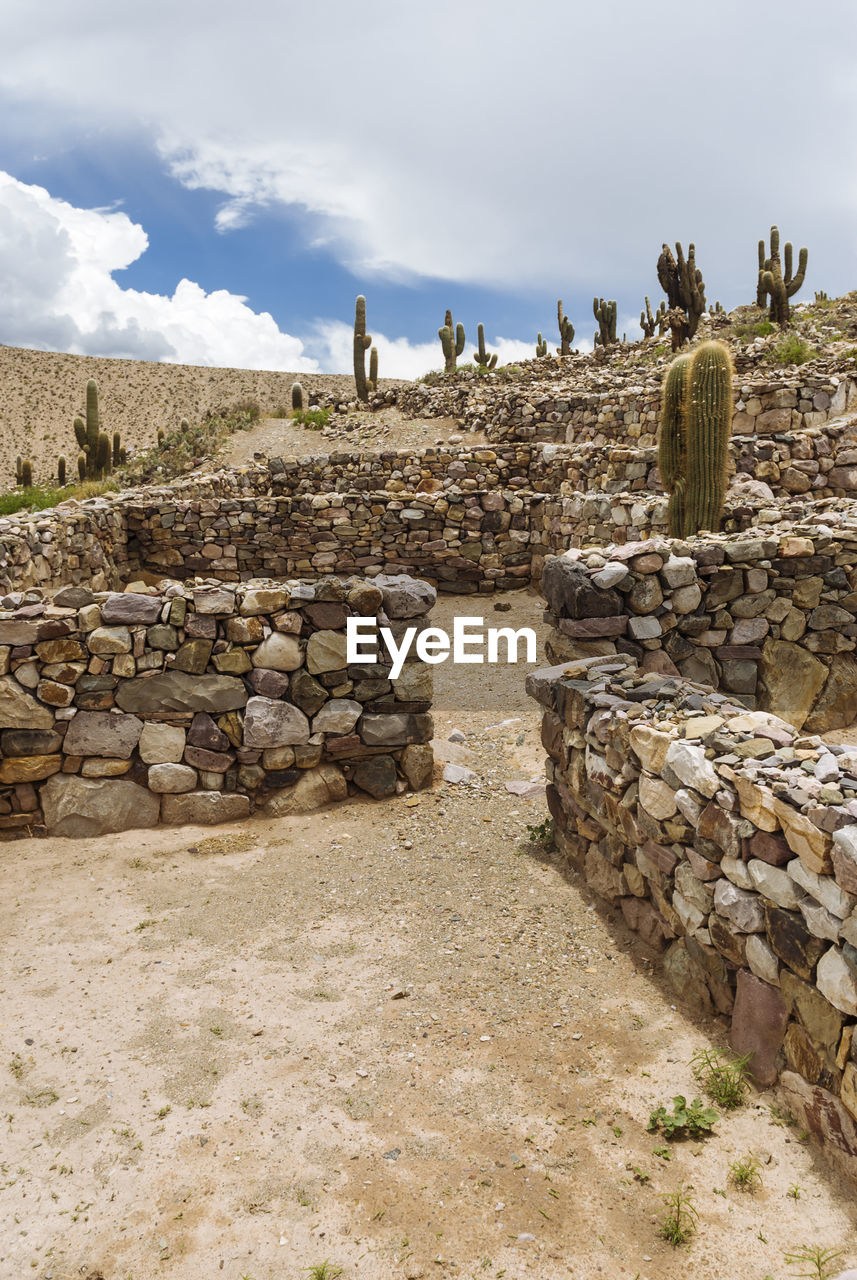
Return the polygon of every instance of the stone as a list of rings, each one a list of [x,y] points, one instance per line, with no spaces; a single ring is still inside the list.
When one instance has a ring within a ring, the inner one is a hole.
[[[354,769],[352,780],[357,787],[377,799],[385,798],[394,795],[396,791],[397,775],[396,765],[392,756],[379,755],[359,762]],[[456,766],[447,766],[448,769]]]
[[[629,928],[638,933],[649,946],[660,952],[675,935],[671,926],[648,900],[640,897],[621,898],[620,905],[625,921]]]
[[[659,774],[665,762],[668,750],[673,740],[666,734],[645,725],[637,725],[630,732],[630,745],[644,769],[653,774]]]
[[[857,1121],[857,1065],[852,1062],[845,1064],[841,1085],[841,1101],[852,1117]],[[857,1280],[857,1270],[852,1270],[839,1274],[836,1280]]]
[[[130,653],[132,649],[132,638],[128,627],[97,627],[89,633],[87,640],[87,646],[90,652],[99,656],[107,656],[124,653]]]
[[[138,744],[139,755],[145,764],[154,765],[177,763],[181,761],[185,745],[185,732],[182,728],[147,720],[143,725]]]
[[[636,615],[645,615],[653,613],[663,602],[663,594],[659,579],[654,573],[640,578],[635,583],[627,597],[627,608]]]
[[[665,585],[672,589],[685,587],[696,583],[696,565],[694,560],[690,557],[677,556],[670,553],[666,563],[661,567],[660,575]]]
[[[745,819],[740,819],[725,811],[716,800],[712,800],[701,813],[697,826],[698,834],[704,838],[711,841],[728,856],[735,858],[740,856],[742,849],[741,841],[746,833],[747,824]]]
[[[369,617],[377,614],[383,602],[383,596],[379,588],[369,583],[359,582],[351,587],[346,596],[346,601],[356,616]]]
[[[430,665],[419,662],[405,663],[401,674],[391,683],[397,700],[408,702],[431,702],[433,695],[433,669]]]
[[[435,603],[437,596],[437,589],[423,579],[412,578],[407,575],[377,575],[372,582],[375,588],[381,591],[384,610],[391,619],[411,618],[428,613]]]
[[[116,694],[116,703],[124,711],[147,715],[174,712],[206,711],[214,713],[232,710],[246,705],[248,697],[243,681],[235,677],[216,675],[212,673],[196,676],[180,671],[170,671],[141,676],[120,684]]]
[[[431,717],[427,715],[393,714],[374,714],[364,713],[358,725],[358,731],[363,742],[368,746],[397,746],[430,741],[433,735]]]
[[[184,762],[196,769],[211,773],[224,773],[234,763],[235,757],[232,752],[213,752],[202,748],[186,745],[184,753]]]
[[[548,609],[559,617],[574,618],[605,617],[624,613],[623,600],[615,590],[598,588],[584,571],[572,561],[560,556],[546,558],[541,581],[541,590],[547,601]]]
[[[62,587],[53,594],[53,601],[54,607],[78,609],[92,604],[94,600],[93,592],[87,587],[70,585]]]
[[[250,815],[250,801],[249,796],[212,790],[208,791],[193,791],[177,794],[164,794],[161,800],[161,821],[166,825],[180,826],[187,825],[212,825],[243,820]]]
[[[0,645],[17,646],[27,646],[35,644],[39,637],[39,624],[35,621],[23,619],[0,619]]]
[[[143,595],[133,593],[111,594],[101,605],[102,622],[106,625],[116,624],[125,625],[143,625],[150,626],[158,622],[164,601],[162,597]]]
[[[664,763],[686,787],[690,787],[708,798],[713,797],[721,785],[719,778],[710,761],[706,758],[703,748],[680,739],[672,742],[667,750]]]
[[[412,744],[405,747],[400,760],[400,766],[407,781],[412,790],[420,790],[431,785],[433,775],[434,753],[430,743]]]
[[[766,925],[764,904],[757,894],[740,889],[724,877],[716,882],[714,892],[714,906],[716,911],[727,919],[740,931],[746,933],[762,932]]]
[[[329,762],[302,771],[293,787],[274,795],[265,805],[265,812],[276,817],[280,817],[311,812],[331,802],[344,799],[347,794],[347,783],[340,767]]]
[[[160,812],[160,799],[146,788],[126,779],[85,779],[75,775],[58,773],[50,777],[40,789],[40,799],[48,835],[78,838],[88,838],[129,829],[148,828],[157,825]]]
[[[213,644],[212,640],[201,638],[187,639],[179,648],[174,659],[172,670],[176,672],[182,672],[194,675],[201,675],[205,673],[212,653]]]
[[[225,588],[214,588],[207,587],[195,589],[193,593],[195,610],[198,614],[210,616],[233,614],[236,610],[235,605],[236,598],[234,592]]]
[[[247,676],[247,682],[255,692],[263,696],[276,699],[282,697],[290,686],[290,677],[286,673],[263,669],[251,669]],[[302,668],[291,680],[291,688],[295,689],[296,681],[303,676],[312,679]],[[327,697],[325,692],[322,688],[322,696]]]
[[[776,986],[780,986],[780,968],[778,958],[766,940],[759,934],[752,934],[746,936],[745,956],[747,965],[756,976],[768,984]]]
[[[754,882],[744,861],[739,858],[724,856],[719,865],[720,872],[739,888],[751,891],[755,890]]]
[[[669,785],[660,778],[643,772],[639,780],[639,802],[646,811],[659,821],[673,816],[677,810],[677,805],[675,793]]]
[[[829,675],[824,686],[803,726],[806,732],[818,734],[850,725],[857,719],[857,660],[850,653],[840,653],[832,656],[829,662]]]
[[[797,854],[808,870],[816,874],[829,874],[832,869],[831,851],[832,847],[832,839],[828,833],[820,829],[807,817],[788,803],[775,798],[774,809],[782,827],[787,842],[791,850]]]
[[[194,790],[197,784],[197,773],[195,769],[180,763],[168,762],[151,765],[148,771],[148,785],[151,790],[157,793],[182,793]]]
[[[838,886],[847,893],[857,895],[857,824],[852,824],[841,828],[833,833],[833,844],[832,857],[835,880]],[[0,707],[3,701],[0,697]]]
[[[306,664],[308,672],[312,675],[345,669],[346,665],[346,633],[341,631],[321,630],[312,634],[307,642],[306,655]]]
[[[662,634],[662,627],[660,621],[653,617],[637,617],[631,616],[628,622],[628,630],[633,639],[639,640],[655,639]]]
[[[270,614],[283,608],[288,602],[288,594],[283,588],[268,588],[254,587],[246,590],[239,606],[239,614],[246,617],[261,614]]]
[[[839,919],[845,919],[855,907],[855,897],[848,894],[828,875],[818,875],[808,870],[799,859],[794,859],[788,863],[788,873],[797,885]]]
[[[827,679],[828,670],[825,664],[798,645],[779,640],[767,639],[763,647],[760,674],[763,685],[760,701],[761,710],[769,711],[798,728],[803,727]]]
[[[678,588],[672,594],[669,603],[674,613],[683,616],[694,612],[700,603],[702,596],[701,588],[695,582],[690,585]]]
[[[765,832],[777,831],[780,825],[775,808],[775,798],[769,789],[758,785],[745,776],[725,769],[726,776],[731,777],[738,793],[740,811],[743,817]]]
[[[713,911],[708,919],[708,927],[712,945],[733,964],[739,967],[744,966],[748,941],[756,939],[757,935],[746,934],[735,928],[723,917]]]
[[[257,696],[249,698],[246,705],[244,727],[244,745],[248,747],[269,748],[308,742],[311,735],[309,722],[305,714],[297,707],[285,702]]]
[[[616,585],[626,577],[628,572],[627,568],[624,563],[612,561],[607,563],[604,567],[592,576],[593,583],[601,589],[608,589]]]
[[[790,969],[808,982],[812,980],[814,968],[825,950],[825,944],[811,935],[800,915],[794,912],[784,910],[770,903],[765,903],[766,934],[773,951]]]
[[[36,645],[36,653],[43,664],[63,663],[87,660],[89,655],[79,640],[69,637],[64,637],[59,639],[45,641]]]
[[[834,1007],[850,1017],[857,1017],[857,970],[845,959],[841,948],[835,946],[826,951],[818,962],[816,974],[816,985],[819,991]]]
[[[264,668],[284,672],[296,671],[304,662],[299,642],[294,635],[273,632],[256,647],[251,656],[252,666],[259,668]]]
[[[688,952],[685,940],[680,939],[669,947],[662,962],[663,977],[674,992],[697,1012],[711,1015],[714,1011],[710,992],[702,969]]]
[[[448,762],[444,767],[442,773],[443,781],[453,784],[469,783],[478,781],[478,775],[472,770],[463,765],[452,762]]]
[[[737,1055],[750,1054],[749,1069],[758,1083],[764,1086],[774,1083],[777,1078],[777,1057],[783,1043],[788,1017],[785,1002],[779,989],[763,981],[746,968],[738,971],[736,995],[729,1038],[730,1045]]]
[[[363,711],[362,705],[358,702],[343,698],[335,698],[326,702],[315,716],[312,722],[312,733],[346,734],[351,732],[354,728]]]
[[[209,714],[204,712],[196,712],[187,734],[187,742],[192,746],[215,752],[223,752],[229,750],[230,740],[227,736],[217,725]]]
[[[62,736],[52,729],[31,730],[23,729],[8,729],[0,733],[0,752],[4,756],[24,756],[53,754],[61,749]]]
[[[833,1163],[839,1172],[852,1179],[857,1178],[857,1123],[839,1099],[827,1089],[808,1083],[797,1072],[785,1071],[780,1075],[779,1088],[784,1106],[795,1115],[799,1125],[815,1135],[822,1144],[826,1162]]]
[[[128,759],[137,745],[143,729],[142,721],[132,714],[120,715],[109,712],[87,711],[78,711],[70,723],[63,744],[63,751],[69,756],[93,756]]]
[[[747,867],[755,888],[762,896],[785,909],[793,909],[798,907],[801,900],[804,896],[786,870],[773,866],[763,860],[753,859],[748,862]]]
[[[60,753],[54,754],[42,754],[31,756],[17,756],[0,760],[0,783],[7,784],[24,783],[42,780],[56,773],[62,766],[63,759]]]

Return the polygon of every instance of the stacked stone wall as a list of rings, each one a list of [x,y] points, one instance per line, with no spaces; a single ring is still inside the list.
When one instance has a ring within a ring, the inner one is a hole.
[[[857,1178],[857,750],[828,746],[768,713],[747,711],[722,695],[684,680],[636,669],[633,659],[620,656],[590,659],[530,675],[526,687],[543,707],[542,740],[548,755],[548,799],[558,846],[595,892],[620,909],[626,924],[659,953],[668,982],[696,1009],[730,1017],[732,1047],[751,1054],[751,1068],[760,1084],[770,1084],[780,1075],[793,1109],[824,1140],[827,1155]]]
[[[356,791],[379,797],[430,784],[432,774],[431,667],[409,660],[394,680],[386,652],[375,662],[347,663],[346,630],[348,616],[375,617],[399,638],[406,625],[423,626],[436,596],[432,586],[403,576],[309,582],[251,582],[235,588],[216,583],[172,584],[162,593],[113,593],[68,586],[46,599],[36,592],[4,600],[0,616],[0,837],[16,833],[85,836],[129,828],[236,820],[258,809],[275,816],[307,809]]]
[[[83,503],[66,503],[57,508],[0,519],[0,591],[21,590],[36,586],[49,591],[68,584],[85,583],[95,590],[116,586],[122,579],[127,567],[126,522],[121,496],[89,500]]]

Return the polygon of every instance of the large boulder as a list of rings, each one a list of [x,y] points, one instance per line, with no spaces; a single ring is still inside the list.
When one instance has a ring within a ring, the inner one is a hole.
[[[373,585],[381,591],[384,609],[389,618],[408,618],[426,614],[435,604],[437,596],[436,588],[428,582],[403,575],[378,575],[373,580]]]
[[[54,714],[28,693],[13,678],[4,677],[0,679],[0,728],[37,730],[54,729]]]
[[[770,639],[764,643],[760,668],[760,675],[764,686],[759,705],[762,710],[769,711],[800,729],[812,710],[828,676],[828,668],[802,646],[785,641]]]
[[[236,677],[210,674],[194,675],[180,671],[157,672],[151,676],[140,676],[121,683],[116,694],[116,703],[124,711],[146,714],[175,711],[203,711],[220,713],[242,707],[247,703],[248,694],[243,681]]]
[[[310,723],[305,714],[297,707],[291,704],[258,696],[250,698],[247,702],[244,725],[244,746],[252,748],[268,748],[307,743],[310,737]]]
[[[595,617],[607,617],[621,614],[624,610],[622,597],[614,590],[597,587],[589,576],[579,567],[578,563],[561,557],[548,557],[545,563],[540,586],[550,611],[560,617],[580,619]]]
[[[56,773],[41,787],[40,798],[48,835],[83,838],[132,829],[154,827],[159,821],[160,798],[136,783],[122,779],[87,779],[72,775]]]

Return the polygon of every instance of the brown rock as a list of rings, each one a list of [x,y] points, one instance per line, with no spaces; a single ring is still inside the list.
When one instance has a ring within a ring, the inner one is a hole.
[[[218,791],[198,791],[179,794],[165,794],[161,800],[161,821],[167,825],[209,825],[243,820],[251,813],[249,796],[232,793],[225,794]]]
[[[758,1082],[763,1085],[772,1084],[777,1078],[777,1057],[782,1046],[788,1018],[785,1002],[779,989],[764,982],[746,969],[738,971],[736,995],[729,1040],[731,1046],[738,1055],[751,1054],[750,1069]]]
[[[7,784],[42,780],[59,771],[62,764],[62,757],[59,753],[48,755],[18,756],[0,761],[0,783]]]
[[[160,808],[160,799],[148,790],[126,779],[107,780],[87,779],[57,772],[41,788],[40,796],[47,833],[52,836],[91,837],[127,829],[151,827],[157,825]]]
[[[771,947],[778,957],[799,976],[811,982],[816,964],[827,948],[827,943],[811,935],[801,915],[778,907],[765,901],[766,933]]]
[[[768,639],[763,648],[760,672],[763,685],[759,703],[761,709],[768,711],[786,720],[797,728],[801,728],[812,710],[827,678],[827,667],[801,646],[784,641]]]
[[[857,718],[857,660],[848,652],[831,657],[828,678],[803,727],[808,733],[820,733],[852,724]]]
[[[63,744],[63,750],[67,755],[90,756],[125,759],[129,758],[139,741],[143,727],[142,721],[133,715],[120,715],[107,712],[97,712],[79,711],[70,723]]]

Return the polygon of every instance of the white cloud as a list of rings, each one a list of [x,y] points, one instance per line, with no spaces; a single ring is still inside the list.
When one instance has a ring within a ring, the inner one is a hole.
[[[137,260],[149,245],[145,230],[121,212],[79,209],[50,195],[44,188],[25,184],[0,171],[0,338],[8,344],[66,351],[193,364],[312,372],[319,366],[306,357],[301,340],[281,332],[269,313],[254,313],[243,298],[221,289],[207,294],[197,283],[180,279],[171,297],[121,287],[113,275]]]
[[[378,351],[379,377],[415,379],[432,370],[443,370],[444,362],[440,342],[412,343],[404,338],[390,338],[372,329],[372,340]],[[314,337],[306,338],[306,346],[318,359],[324,369],[349,373],[353,367],[353,328],[342,321],[317,322]],[[498,354],[498,365],[503,365],[535,358],[535,343],[499,337],[493,341],[486,338],[486,351]],[[476,348],[473,343],[467,343],[459,360],[460,364],[472,362]],[[369,357],[367,353],[366,366],[368,372]]]

